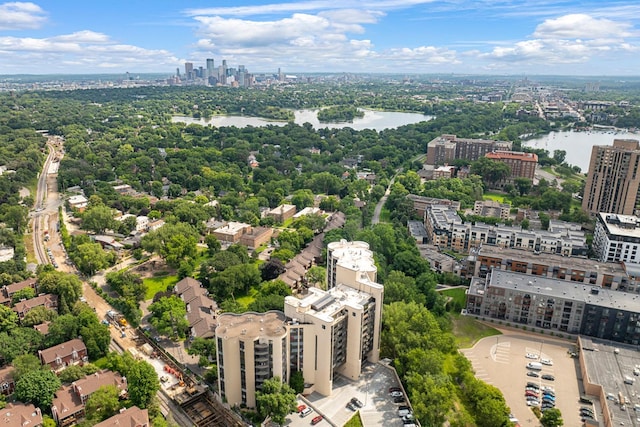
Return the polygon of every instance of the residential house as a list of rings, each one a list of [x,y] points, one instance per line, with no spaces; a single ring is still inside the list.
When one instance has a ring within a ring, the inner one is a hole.
[[[141,232],[145,232],[148,230],[149,222],[149,218],[146,216],[137,216],[136,219],[136,227],[135,231],[139,233]]]
[[[17,313],[20,320],[22,320],[27,313],[32,309],[36,307],[43,306],[46,308],[57,311],[58,307],[58,296],[51,294],[43,294],[36,297],[27,300],[23,300],[15,304],[13,310]]]
[[[102,248],[107,249],[118,251],[123,249],[124,245],[120,242],[116,241],[114,237],[105,235],[97,235],[91,237],[95,242],[100,244]]]
[[[163,226],[165,225],[165,221],[162,219],[156,219],[158,220],[151,221],[149,222],[148,227],[148,231],[151,232],[157,230]]]
[[[192,337],[196,337],[209,338],[214,336],[214,331],[217,324],[216,319],[218,307],[216,302],[208,296],[207,290],[201,286],[201,283],[193,278],[188,277],[181,280],[176,284],[174,289],[176,293],[185,303],[187,311],[186,317],[189,323]]]
[[[150,427],[149,415],[147,409],[141,409],[135,406],[129,408],[123,409],[117,414],[100,423],[97,424],[93,427]]]
[[[0,290],[0,304],[7,306],[10,306],[12,300],[13,294],[25,288],[30,287],[36,291],[37,279],[35,278],[28,278],[28,279],[15,283],[8,285],[3,286]]]
[[[76,381],[69,385],[63,387],[55,393],[52,403],[51,411],[54,419],[60,427],[72,425],[85,416],[85,406],[86,402],[91,395],[101,387],[113,385],[120,390],[120,397],[125,397],[127,393],[127,380],[118,373],[107,370],[102,370]]]
[[[88,200],[85,196],[80,194],[81,195],[76,195],[69,197],[68,202],[69,205],[71,209],[73,209],[77,210],[81,212],[85,210],[88,205]]]
[[[13,403],[8,403],[4,409],[0,410],[0,424],[4,427],[43,427],[43,418],[40,409],[31,404],[27,404],[20,402],[15,402]]]
[[[11,366],[4,366],[0,371],[0,394],[7,396],[11,395],[15,391],[14,368]]]
[[[76,364],[88,360],[86,345],[79,339],[73,339],[71,340],[43,350],[38,350],[38,355],[42,364],[50,366],[52,370],[56,371],[67,366]]]

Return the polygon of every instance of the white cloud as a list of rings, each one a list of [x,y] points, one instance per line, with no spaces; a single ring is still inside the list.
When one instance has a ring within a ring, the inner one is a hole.
[[[155,71],[175,67],[182,62],[168,51],[148,49],[132,45],[118,43],[105,34],[85,30],[69,34],[65,34],[47,38],[17,37],[0,37],[0,60],[3,64],[3,72],[34,72],[34,66],[38,72],[42,73],[63,71],[68,72],[70,66],[77,66],[76,72],[90,72],[97,69],[118,67],[122,70],[128,69],[132,71]]]
[[[318,0],[314,1],[307,1],[258,5],[186,9],[183,13],[188,16],[235,16],[272,15],[286,13],[337,10],[349,9],[356,10],[384,10],[401,9],[423,4],[433,3],[436,0],[344,0],[338,3],[333,0]]]
[[[109,42],[109,37],[103,33],[99,33],[87,30],[83,30],[70,34],[66,35],[62,35],[56,36],[49,38],[49,40],[62,41],[74,42],[81,43],[105,43]]]
[[[245,46],[267,46],[279,43],[286,43],[304,37],[320,37],[330,30],[331,23],[326,19],[318,16],[305,14],[294,14],[292,17],[274,21],[253,21],[237,19],[227,19],[220,17],[197,17],[196,20],[202,24],[200,32],[214,42],[219,41],[228,46],[240,45]]]
[[[38,28],[46,21],[45,12],[36,4],[29,2],[8,2],[0,4],[0,31],[13,30],[34,29]]]
[[[577,38],[594,39],[606,37],[613,37],[620,38],[627,37],[632,35],[630,31],[631,24],[621,22],[617,22],[607,19],[597,19],[585,14],[569,14],[553,19],[547,19],[542,24],[538,25],[533,35],[537,38],[564,39],[572,39]]]

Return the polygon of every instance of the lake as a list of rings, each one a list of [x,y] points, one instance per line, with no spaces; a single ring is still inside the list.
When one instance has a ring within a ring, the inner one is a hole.
[[[554,150],[566,150],[566,162],[571,165],[579,166],[583,173],[587,173],[589,165],[592,147],[595,145],[612,145],[614,139],[633,139],[640,140],[640,134],[627,132],[620,130],[616,131],[612,130],[603,130],[578,132],[568,131],[552,132],[542,137],[521,142],[523,146],[538,149],[545,149],[552,155]]]
[[[356,130],[372,129],[378,131],[391,128],[396,128],[404,125],[416,123],[433,119],[433,116],[416,113],[376,111],[363,109],[364,117],[359,118],[355,118],[353,122],[345,123],[320,123],[317,118],[318,109],[306,109],[304,110],[294,110],[295,119],[295,123],[301,125],[308,122],[316,129],[326,128],[337,129],[349,127]],[[211,125],[217,127],[233,126],[240,127],[253,126],[258,127],[270,125],[284,126],[287,122],[277,121],[272,121],[258,117],[238,116],[221,115],[215,116],[208,120],[184,116],[172,116],[172,122],[177,122],[189,124]]]

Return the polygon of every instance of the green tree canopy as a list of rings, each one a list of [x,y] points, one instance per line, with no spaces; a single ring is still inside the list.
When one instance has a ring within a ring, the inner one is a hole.
[[[150,323],[157,329],[159,333],[175,338],[184,338],[188,330],[189,326],[188,322],[185,317],[186,313],[186,307],[184,301],[175,295],[167,297],[163,297],[149,306],[149,310],[151,313]]]
[[[39,369],[25,373],[16,383],[15,392],[15,397],[20,401],[32,403],[36,406],[44,410],[49,410],[54,394],[61,387],[61,382],[57,376],[50,370],[45,370]]]
[[[184,223],[177,223],[175,224],[167,224],[157,230],[147,233],[142,239],[141,245],[147,252],[154,252],[161,256],[170,267],[177,268],[180,266],[180,262],[186,259],[195,257],[197,252],[196,247],[198,237],[198,233],[191,225]]]
[[[13,359],[12,364],[14,371],[13,375],[15,380],[17,381],[21,378],[27,373],[36,370],[44,369],[43,368],[39,358],[32,354],[23,354]]]
[[[123,406],[122,402],[119,399],[119,390],[114,384],[101,387],[90,395],[85,404],[85,409],[86,417],[92,424],[96,424],[116,414]]]
[[[542,418],[540,420],[541,424],[545,427],[559,427],[565,424],[562,418],[560,410],[557,408],[552,408],[547,410],[543,414]]]
[[[50,293],[58,295],[58,310],[60,314],[65,314],[71,312],[74,305],[82,295],[82,283],[78,277],[74,274],[55,271],[44,270],[38,277],[39,288],[41,292]]]
[[[286,416],[296,410],[296,395],[294,390],[287,384],[283,384],[280,378],[276,376],[263,382],[261,390],[256,393],[256,399],[258,410],[263,417],[270,416],[273,422],[280,425],[284,424]]]

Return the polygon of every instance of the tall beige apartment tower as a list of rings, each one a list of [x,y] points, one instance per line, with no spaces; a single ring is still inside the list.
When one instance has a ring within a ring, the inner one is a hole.
[[[615,139],[612,146],[593,146],[582,205],[583,209],[592,214],[603,212],[628,215],[633,215],[638,205],[640,194],[640,174],[638,170],[640,163],[640,144],[638,140],[628,139]]]
[[[266,379],[276,376],[287,382],[294,371],[302,372],[306,385],[305,394],[316,392],[326,396],[331,396],[336,373],[354,381],[360,376],[364,362],[376,363],[379,359],[381,325],[384,289],[382,285],[375,282],[377,272],[369,245],[364,242],[348,242],[344,240],[329,244],[327,259],[328,291],[312,287],[302,297],[289,296],[285,298],[284,312],[272,311],[264,313],[224,314],[218,317],[218,325],[215,331],[217,348],[220,395],[232,406],[243,404],[249,407],[255,407],[255,394]]]

